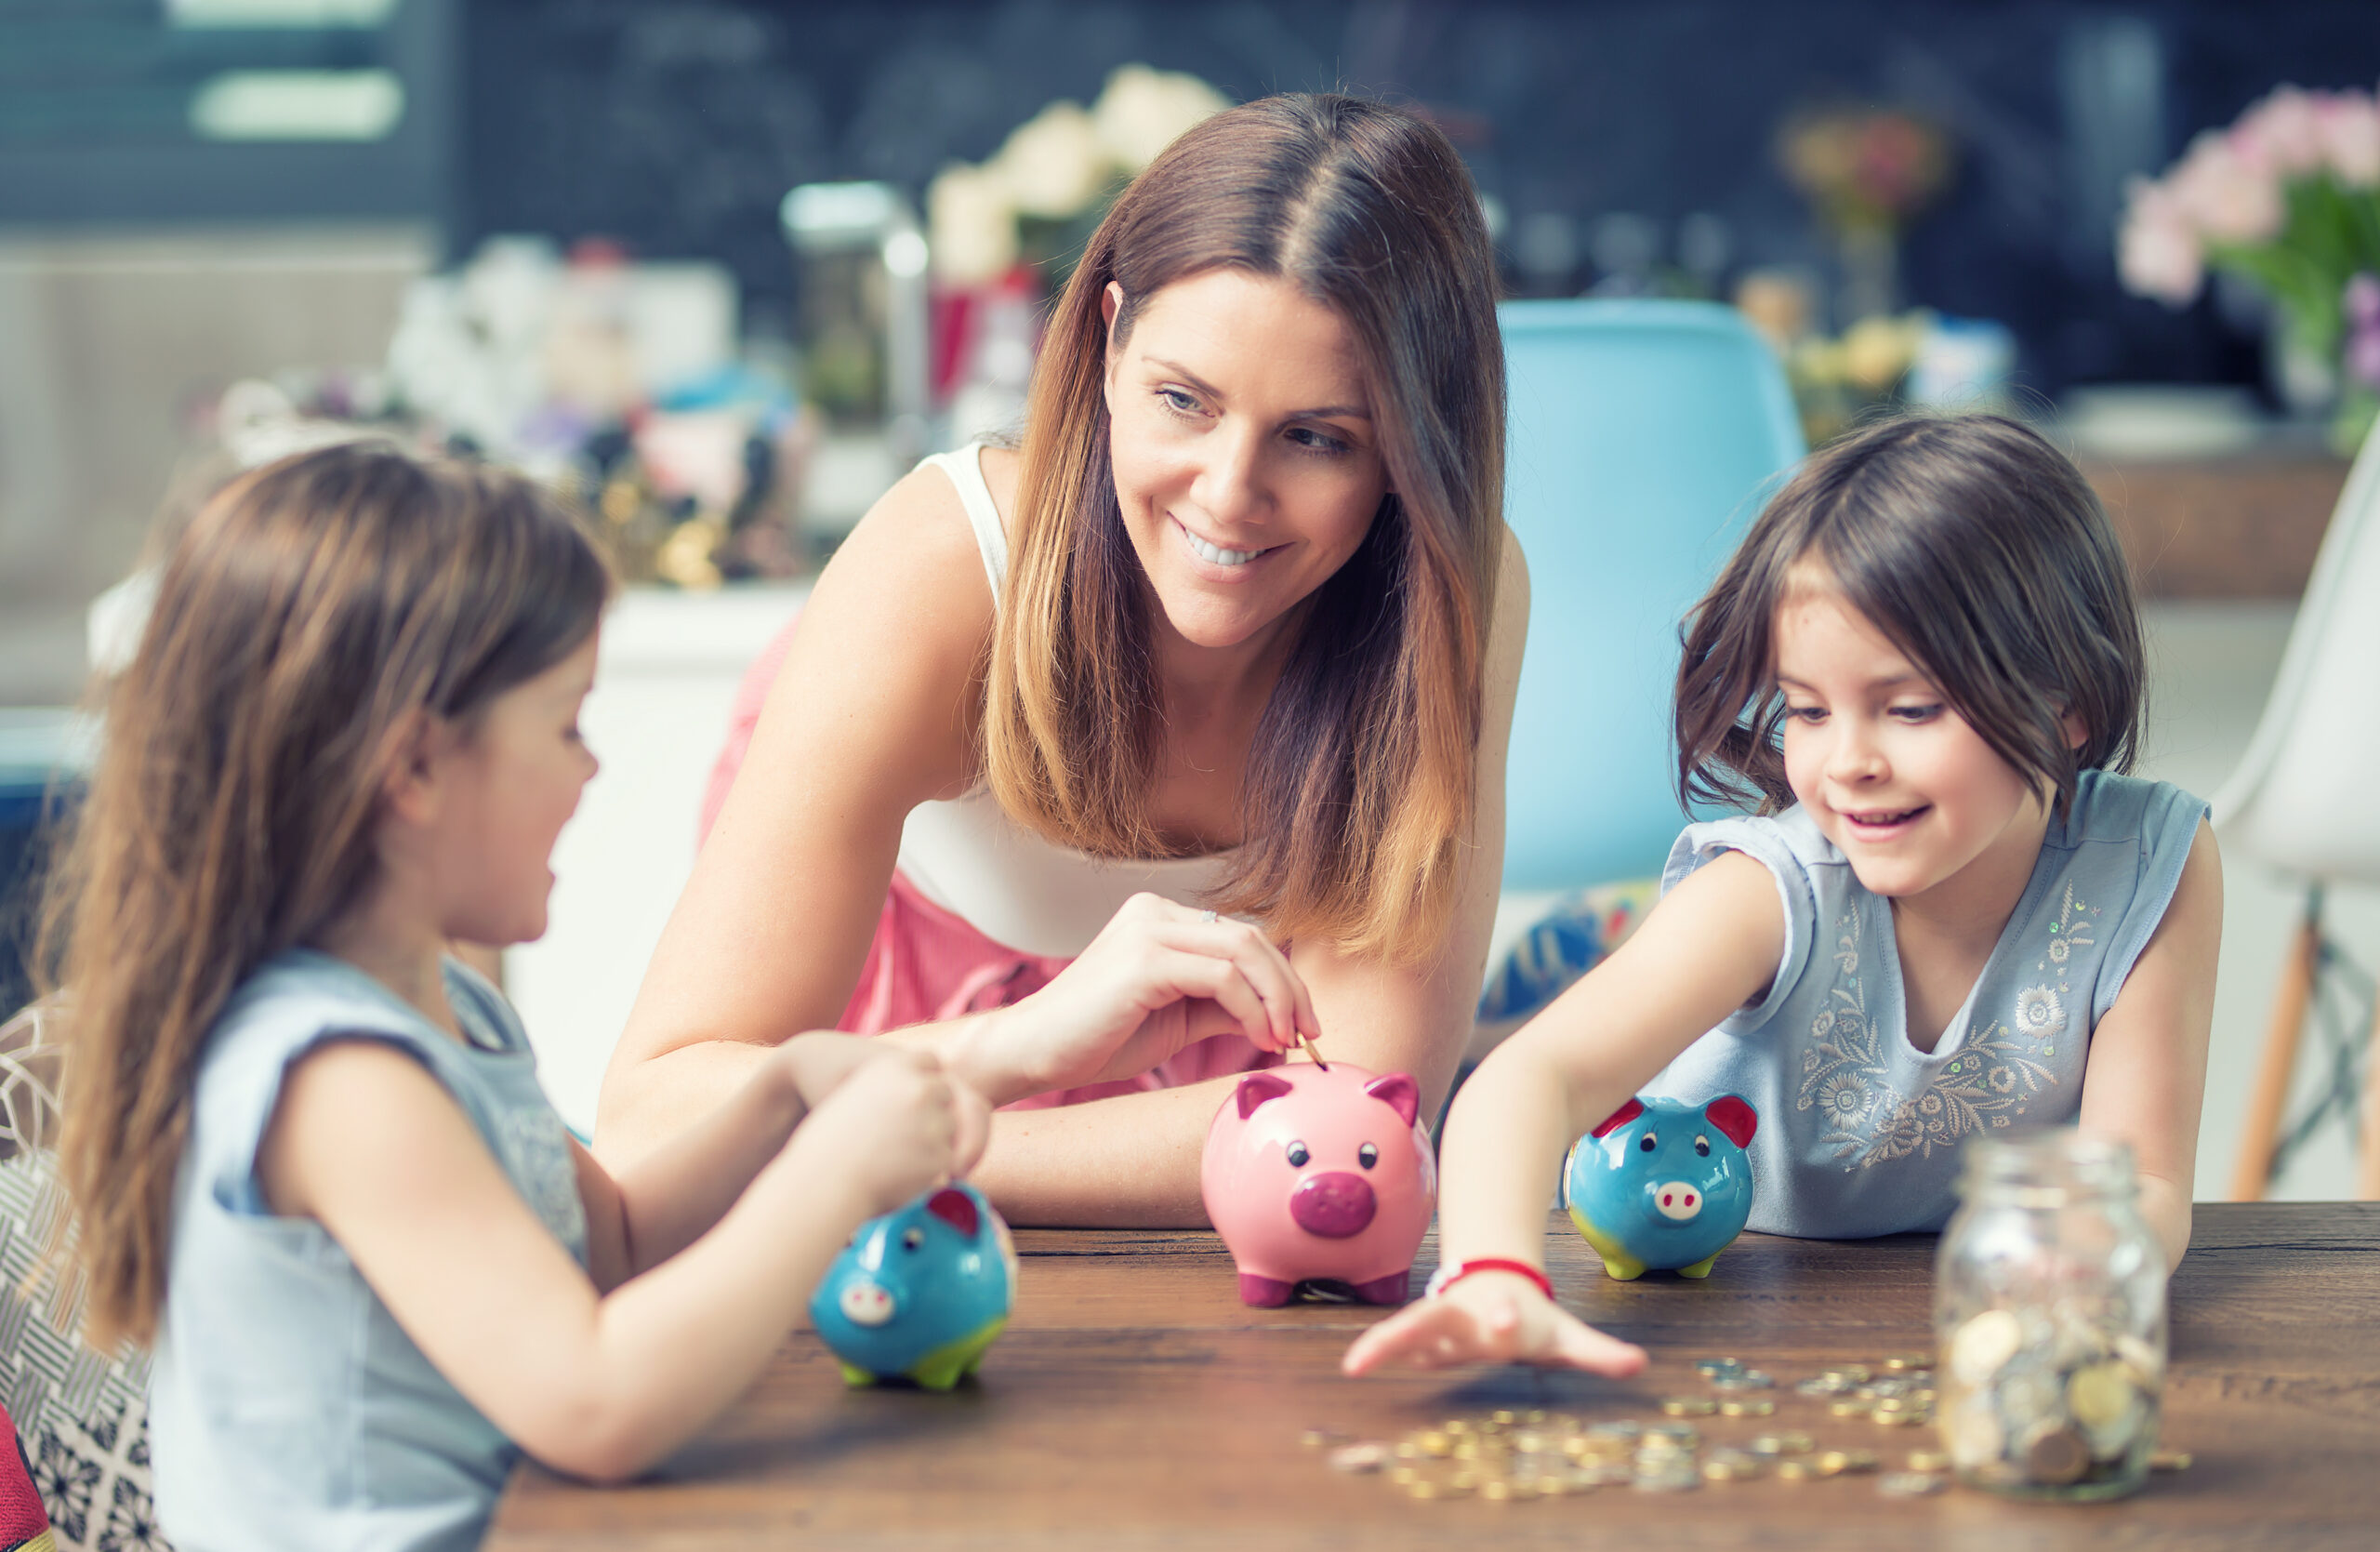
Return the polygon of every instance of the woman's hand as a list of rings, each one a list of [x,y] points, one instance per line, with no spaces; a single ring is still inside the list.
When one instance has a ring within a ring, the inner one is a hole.
[[[1041,1091],[1130,1077],[1148,1069],[1197,1041],[1236,1028],[1263,1052],[1283,1052],[1319,1029],[1309,993],[1285,956],[1255,927],[1143,893],[1130,898],[1079,957],[1046,987],[1012,1006],[991,1013],[957,1065],[965,1079],[1002,1104]]]
[[[1350,1346],[1342,1360],[1342,1372],[1356,1376],[1399,1360],[1420,1368],[1441,1368],[1462,1364],[1520,1362],[1580,1369],[1619,1378],[1642,1371],[1647,1360],[1644,1349],[1594,1330],[1546,1297],[1531,1281],[1514,1273],[1484,1270],[1461,1279],[1442,1294],[1417,1302],[1370,1328]]]

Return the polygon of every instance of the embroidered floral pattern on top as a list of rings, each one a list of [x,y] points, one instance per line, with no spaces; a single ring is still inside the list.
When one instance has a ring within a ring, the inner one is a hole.
[[[1848,1172],[1915,1154],[1924,1159],[1988,1129],[2003,1128],[2024,1114],[2032,1096],[2058,1083],[2056,1072],[2041,1058],[2055,1054],[2054,1041],[2066,1026],[2065,981],[2029,987],[2017,996],[2013,1030],[1997,1019],[1969,1040],[1914,1095],[1903,1096],[1892,1084],[1882,1038],[1868,1016],[1859,970],[1860,909],[1857,905],[1834,922],[1839,935],[1834,959],[1844,983],[1831,988],[1831,1005],[1815,1016],[1800,1060],[1802,1081],[1795,1108],[1819,1110],[1830,1128],[1819,1137]],[[2073,899],[2070,885],[2053,938],[2056,962],[2063,963],[2074,947],[2090,944],[2089,919],[2098,914]]]

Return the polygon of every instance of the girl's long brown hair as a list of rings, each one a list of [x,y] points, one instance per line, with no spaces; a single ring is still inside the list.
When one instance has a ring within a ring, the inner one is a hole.
[[[137,655],[106,696],[104,749],[49,894],[37,964],[67,1026],[60,1167],[75,1205],[94,1346],[152,1337],[163,1296],[172,1190],[189,1130],[194,1076],[208,1029],[239,983],[273,953],[309,942],[359,900],[375,877],[374,830],[383,785],[427,714],[466,723],[498,695],[566,657],[592,630],[610,585],[605,566],[566,511],[524,480],[370,444],[305,452],[239,478],[202,508],[170,551]]]
[[[1010,569],[991,650],[983,731],[985,776],[1006,811],[1047,838],[1108,857],[1167,856],[1146,810],[1163,740],[1147,589],[1117,509],[1103,384],[1110,333],[1100,304],[1111,281],[1123,292],[1113,332],[1119,346],[1150,297],[1175,281],[1223,266],[1288,280],[1340,316],[1355,340],[1391,489],[1356,553],[1315,592],[1240,775],[1244,843],[1210,905],[1263,918],[1279,938],[1322,937],[1355,951],[1414,961],[1437,946],[1451,910],[1457,860],[1474,826],[1484,657],[1501,549],[1505,386],[1490,243],[1469,175],[1441,132],[1403,111],[1343,96],[1289,94],[1223,112],[1184,134],[1125,191],[1093,237],[1055,309],[1031,390]]]
[[[2139,746],[2146,674],[2144,643],[2129,564],[2096,495],[2073,463],[2027,426],[1997,415],[1900,416],[1873,423],[1814,453],[1765,509],[1715,583],[1686,619],[1674,705],[1679,790],[1687,803],[1709,801],[1778,812],[1796,801],[1786,776],[1780,736],[1785,702],[1777,688],[1773,623],[1797,562],[1816,560],[1845,601],[1905,654],[1985,741],[2062,814],[2084,768],[2129,769]],[[2063,723],[2072,713],[2086,734],[2080,749],[2069,745]]]

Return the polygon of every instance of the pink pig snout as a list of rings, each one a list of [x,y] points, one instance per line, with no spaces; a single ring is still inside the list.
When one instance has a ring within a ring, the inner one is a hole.
[[[1363,1177],[1342,1171],[1307,1175],[1292,1192],[1289,1202],[1291,1216],[1300,1227],[1323,1238],[1346,1239],[1360,1233],[1374,1220],[1378,1200],[1370,1185]]]

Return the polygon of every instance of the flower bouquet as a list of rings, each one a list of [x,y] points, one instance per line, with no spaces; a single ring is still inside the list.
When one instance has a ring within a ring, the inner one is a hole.
[[[2380,348],[2358,344],[2373,330],[2359,314],[2372,311],[2372,287],[2380,285],[2380,103],[2367,91],[2313,92],[2284,85],[2253,105],[2228,129],[2203,131],[2161,179],[2135,179],[2119,239],[2118,266],[2125,288],[2180,308],[2198,297],[2208,267],[2240,275],[2266,291],[2279,309],[2285,348],[2341,383],[2331,435],[2337,451],[2351,455],[2380,408]]]

